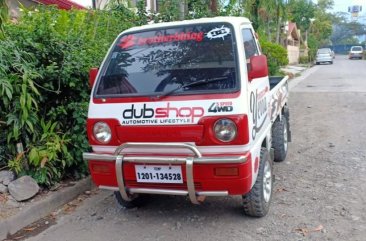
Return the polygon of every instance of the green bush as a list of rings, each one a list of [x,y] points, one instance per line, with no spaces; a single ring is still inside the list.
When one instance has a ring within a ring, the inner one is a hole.
[[[269,71],[270,75],[274,75],[279,72],[281,66],[284,66],[288,64],[288,59],[287,50],[282,46],[278,44],[272,43],[265,40],[260,40],[260,42],[262,49],[263,53],[267,56],[268,66]]]
[[[86,127],[87,109],[90,93],[88,82],[88,70],[92,67],[99,66],[112,42],[120,32],[137,24],[145,24],[147,20],[144,10],[144,5],[140,2],[137,15],[120,6],[108,11],[82,11],[76,10],[66,11],[48,7],[41,7],[37,10],[32,11],[24,9],[22,15],[17,24],[4,24],[5,37],[0,40],[0,114],[0,168],[5,165],[20,174],[27,174],[33,176],[42,185],[49,186],[66,177],[77,177],[86,173],[87,169],[82,157],[82,152],[88,150],[89,146],[86,137]],[[268,56],[269,71],[272,75],[279,71],[279,67],[288,63],[286,50],[279,45],[268,42],[262,41],[263,52]],[[202,2],[200,14],[205,15],[211,14]],[[160,20],[170,21],[171,18],[163,19],[163,13]],[[170,10],[167,4],[165,10]],[[195,15],[188,18],[199,17]],[[179,15],[174,15],[175,20]]]
[[[316,53],[318,48],[319,48],[319,43],[313,36],[309,36],[308,41],[309,53],[308,51],[309,57],[310,62],[315,60]]]
[[[310,62],[309,60],[309,56],[301,56],[299,59],[299,63],[302,64],[306,64]]]
[[[90,93],[88,82],[88,70],[92,67],[99,66],[112,42],[120,32],[134,25],[136,15],[125,9],[118,9],[111,11],[80,11],[76,10],[66,11],[48,7],[42,7],[33,11],[23,9],[23,14],[18,24],[9,24],[4,26],[7,38],[0,40],[0,98],[4,101],[0,102],[0,130],[6,137],[0,136],[0,145],[7,145],[6,151],[0,150],[0,162],[5,156],[8,161],[7,166],[21,174],[30,174],[41,184],[49,186],[67,176],[72,177],[87,170],[82,158],[82,152],[89,148],[86,136],[86,127],[87,109]],[[23,145],[23,152],[16,148],[17,143]]]

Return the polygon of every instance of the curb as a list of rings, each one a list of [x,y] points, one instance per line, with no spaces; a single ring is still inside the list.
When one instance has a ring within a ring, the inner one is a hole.
[[[45,198],[34,203],[20,211],[16,214],[3,221],[0,221],[0,240],[6,239],[8,234],[12,235],[24,227],[46,216],[53,211],[63,205],[73,200],[80,194],[86,191],[91,189],[92,185],[90,177],[88,177],[77,182],[74,186],[70,187],[66,187]]]
[[[310,67],[300,73],[301,75],[290,80],[289,83],[289,90],[293,89],[295,87],[306,78],[313,73],[318,69],[317,66],[310,66]]]

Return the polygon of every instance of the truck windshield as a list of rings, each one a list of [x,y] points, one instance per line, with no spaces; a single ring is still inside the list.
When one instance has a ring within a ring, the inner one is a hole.
[[[362,51],[362,47],[356,46],[358,47],[352,47],[352,51]]]
[[[231,25],[220,23],[183,26],[171,28],[157,29],[120,36],[112,50],[106,62],[96,88],[96,96],[157,96],[168,95],[233,92],[237,90],[238,86],[234,45]],[[216,81],[208,81],[197,84],[189,84],[199,81],[212,80]]]

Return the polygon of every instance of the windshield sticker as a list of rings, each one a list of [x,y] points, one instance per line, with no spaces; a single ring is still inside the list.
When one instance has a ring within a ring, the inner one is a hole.
[[[124,37],[120,40],[120,42],[118,46],[122,48],[122,49],[126,49],[134,46],[137,39],[134,35],[128,35]]]
[[[230,34],[230,28],[223,26],[219,28],[215,28],[208,32],[207,34],[207,38],[212,39],[210,40],[214,39],[221,38],[224,40],[224,37]]]
[[[178,42],[189,41],[193,41],[200,42],[202,41],[204,37],[204,33],[202,32],[180,32],[182,33],[177,33],[170,35],[165,35],[149,37],[143,38],[145,37],[137,37],[133,35],[128,35],[123,37],[118,45],[120,48],[125,49],[138,45],[138,46],[147,45],[158,43]]]

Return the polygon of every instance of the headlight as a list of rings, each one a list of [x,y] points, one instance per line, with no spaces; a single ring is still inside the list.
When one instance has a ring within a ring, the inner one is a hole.
[[[232,121],[228,119],[219,119],[214,125],[214,132],[216,136],[216,138],[223,142],[229,142],[233,140],[236,137],[237,133],[237,129],[236,124]]]
[[[109,142],[110,141],[112,136],[111,134],[111,130],[109,126],[104,122],[98,122],[94,124],[93,131],[94,136],[99,142],[104,143],[104,144]]]

